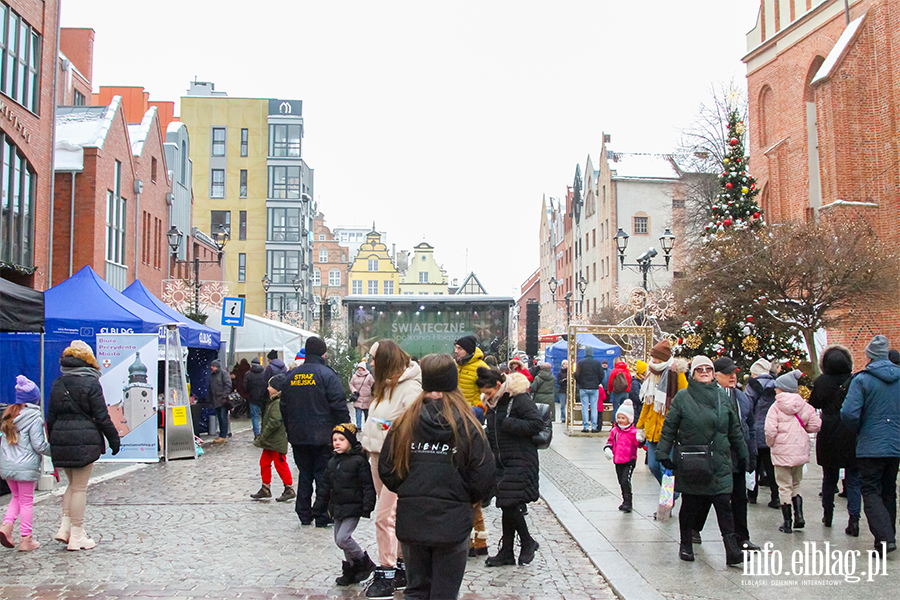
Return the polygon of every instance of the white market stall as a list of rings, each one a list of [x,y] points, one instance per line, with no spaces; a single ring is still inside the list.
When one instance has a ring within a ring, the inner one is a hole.
[[[304,347],[307,338],[317,335],[313,332],[294,327],[280,322],[249,314],[245,314],[243,327],[235,327],[235,361],[238,362],[243,358],[251,359],[260,355],[264,355],[274,348],[279,353],[287,365],[294,360],[297,352]],[[208,316],[206,325],[221,332],[222,348],[227,353],[230,339],[230,327],[222,325],[221,309],[211,307],[207,310]]]

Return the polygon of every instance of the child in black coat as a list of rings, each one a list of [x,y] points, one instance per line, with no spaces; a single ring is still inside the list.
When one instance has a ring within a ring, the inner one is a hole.
[[[365,581],[375,568],[375,564],[352,537],[361,517],[369,518],[376,502],[376,495],[370,467],[365,452],[357,439],[357,427],[350,423],[335,425],[332,436],[334,453],[328,464],[322,489],[317,491],[314,514],[324,514],[326,507],[334,523],[334,537],[336,545],[343,550],[346,559],[342,564],[342,575],[335,580],[337,585],[344,586]]]

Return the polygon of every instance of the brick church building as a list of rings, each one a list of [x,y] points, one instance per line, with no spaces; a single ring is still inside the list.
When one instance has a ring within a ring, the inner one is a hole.
[[[747,34],[748,54],[742,59],[747,66],[750,125],[749,147],[753,170],[761,190],[759,201],[770,222],[864,218],[888,246],[900,248],[900,1],[888,0],[830,0],[761,0],[757,25]],[[863,366],[863,348],[875,333],[887,334],[893,347],[900,347],[900,297],[885,306],[872,307],[861,297],[859,306],[841,329],[828,331],[828,343],[841,343],[851,348],[859,369]]]

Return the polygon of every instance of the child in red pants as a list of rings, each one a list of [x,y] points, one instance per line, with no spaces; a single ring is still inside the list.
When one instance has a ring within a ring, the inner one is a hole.
[[[267,499],[272,497],[271,488],[271,467],[273,463],[278,474],[284,485],[284,492],[275,501],[284,502],[295,498],[296,494],[292,486],[292,475],[286,457],[288,446],[288,441],[280,410],[280,395],[282,387],[287,379],[285,374],[277,374],[270,379],[268,383],[269,399],[263,410],[260,435],[255,439],[254,445],[263,449],[260,461],[260,467],[262,482],[262,486],[258,492],[249,496],[254,499]]]

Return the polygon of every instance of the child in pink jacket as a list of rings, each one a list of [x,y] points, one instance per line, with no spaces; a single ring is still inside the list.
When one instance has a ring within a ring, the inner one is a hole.
[[[631,481],[636,462],[637,450],[640,444],[637,440],[637,430],[634,424],[634,412],[633,405],[630,399],[626,399],[619,408],[615,416],[616,423],[612,428],[608,441],[604,449],[605,456],[614,462],[624,502],[617,509],[627,513],[632,512],[632,490]]]
[[[792,527],[802,529],[805,525],[802,508],[802,498],[799,494],[798,490],[802,477],[803,466],[810,461],[810,440],[808,434],[818,432],[821,426],[821,420],[814,408],[805,401],[798,393],[798,381],[802,375],[798,369],[776,378],[775,383],[776,397],[767,414],[765,425],[766,442],[771,450],[771,457],[775,472],[775,479],[778,486],[784,523],[778,529],[785,533],[793,533]]]

